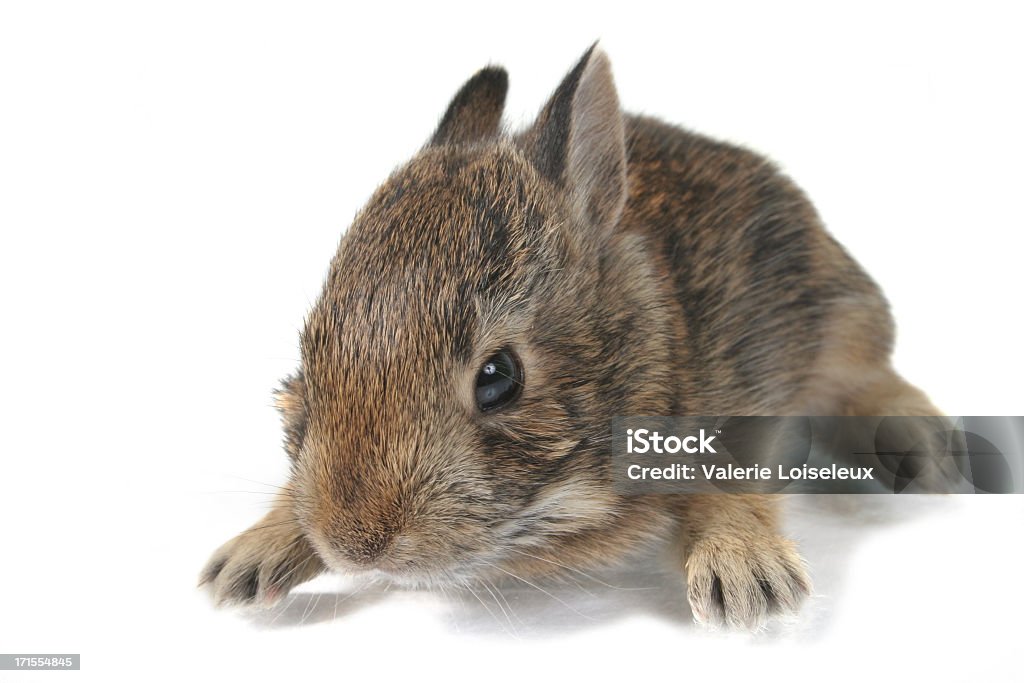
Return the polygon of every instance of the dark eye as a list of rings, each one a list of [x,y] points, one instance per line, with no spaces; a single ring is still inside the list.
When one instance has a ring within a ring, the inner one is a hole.
[[[516,356],[508,350],[501,350],[486,360],[477,374],[476,383],[476,399],[478,407],[481,411],[488,411],[503,407],[513,402],[520,395],[523,384],[522,370]]]

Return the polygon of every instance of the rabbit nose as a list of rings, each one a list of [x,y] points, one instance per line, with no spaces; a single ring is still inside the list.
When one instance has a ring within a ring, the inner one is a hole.
[[[377,565],[388,553],[394,546],[398,530],[395,525],[385,520],[376,520],[367,524],[359,522],[351,523],[345,533],[334,535],[331,544],[338,554],[353,564],[368,568]]]
[[[342,552],[348,560],[360,565],[371,566],[386,554],[392,543],[393,535],[383,532],[374,532],[359,537],[350,543],[342,544]]]

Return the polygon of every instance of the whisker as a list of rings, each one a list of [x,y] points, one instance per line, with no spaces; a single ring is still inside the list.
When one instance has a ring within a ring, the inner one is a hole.
[[[508,622],[509,626],[512,630],[513,635],[519,636],[510,617],[502,603],[488,585],[486,581],[481,581],[481,584],[487,591],[495,601],[505,618]]]
[[[282,485],[272,484],[235,475],[221,475],[231,478],[256,484],[284,492],[289,492],[289,485]]]
[[[522,620],[515,612],[507,597],[502,592],[496,582],[483,579],[485,582],[490,584],[497,593],[504,601],[511,615],[523,626],[527,625]]]
[[[490,566],[522,582],[527,585],[532,587],[555,600],[573,612],[582,617],[589,620],[594,620],[594,617],[582,613],[560,598],[529,581],[497,565],[484,561],[483,564]]]
[[[655,590],[657,587],[623,587],[610,584],[588,574],[579,569],[542,557],[531,554],[515,548],[510,547],[505,549],[540,561],[546,562],[559,567],[578,574],[605,587],[617,590],[627,591],[650,590]]]
[[[304,608],[303,614],[300,620],[300,625],[304,625],[308,616],[313,614],[323,594],[319,591],[316,596],[314,601],[307,601],[307,606],[305,610]]]
[[[281,615],[288,611],[299,595],[295,594],[292,594],[289,601],[285,606],[278,610],[278,612],[270,622],[269,626],[273,626],[273,625]]]
[[[247,494],[271,496],[277,496],[273,492],[267,491],[232,490],[218,490],[216,491],[199,491],[198,493],[205,495],[237,494]]]
[[[298,518],[282,520],[258,526],[252,527],[241,533],[257,531],[279,527],[279,526],[294,525],[298,524]]]
[[[336,599],[334,611],[334,619],[337,620],[337,610],[339,605],[343,603],[366,590],[371,585],[371,582],[364,582],[355,589],[351,591],[344,597],[340,597],[340,594],[336,594]]]
[[[466,583],[465,588],[477,599],[487,612],[503,630],[512,635],[508,630],[500,619],[498,619],[494,613],[472,588]]]

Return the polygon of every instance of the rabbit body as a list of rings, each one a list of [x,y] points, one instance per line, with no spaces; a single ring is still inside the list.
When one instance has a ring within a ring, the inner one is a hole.
[[[655,543],[675,548],[692,610],[699,621],[754,628],[772,614],[793,611],[810,591],[809,577],[793,543],[779,535],[773,498],[748,495],[630,496],[614,489],[611,476],[610,419],[618,415],[936,414],[926,397],[897,376],[888,364],[894,330],[885,300],[874,283],[823,228],[810,202],[774,165],[755,153],[620,110],[606,55],[592,48],[570,72],[528,130],[508,136],[500,124],[508,78],[495,66],[482,70],[458,92],[428,145],[381,185],[346,233],[303,332],[301,367],[277,392],[293,474],[268,516],[215,552],[202,575],[220,602],[272,604],[294,586],[327,569],[377,575],[406,585],[456,585],[508,575],[522,578],[622,561]],[[522,366],[515,400],[497,410],[480,410],[473,391],[482,366],[503,348]]]

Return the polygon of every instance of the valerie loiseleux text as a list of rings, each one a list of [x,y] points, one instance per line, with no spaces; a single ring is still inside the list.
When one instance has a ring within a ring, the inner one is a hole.
[[[634,480],[694,480],[701,476],[707,480],[773,480],[773,469],[765,465],[741,466],[730,463],[725,464],[707,463],[698,464],[672,463],[666,466],[645,466],[631,463],[627,468],[627,476]],[[697,435],[689,435],[681,438],[674,435],[663,436],[659,432],[646,429],[626,429],[628,454],[675,455],[681,453],[692,455],[718,455],[714,443],[716,436],[701,429]],[[820,479],[861,480],[874,479],[872,467],[846,467],[833,464],[817,467],[804,464],[798,467],[776,466],[775,480],[816,480]]]

